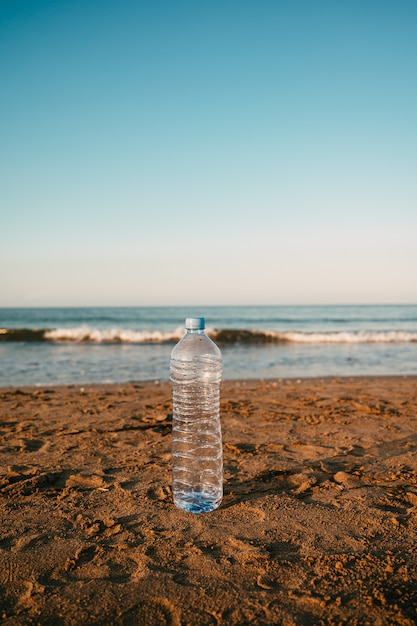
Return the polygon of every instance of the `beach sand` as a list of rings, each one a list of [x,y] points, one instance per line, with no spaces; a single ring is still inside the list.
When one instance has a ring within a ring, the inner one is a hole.
[[[170,485],[171,396],[170,383],[151,383],[0,389],[0,622],[7,624],[119,625],[254,624],[416,624],[417,616],[417,377],[379,377],[223,382],[221,407],[224,451],[225,497],[219,510],[196,516],[173,507]]]

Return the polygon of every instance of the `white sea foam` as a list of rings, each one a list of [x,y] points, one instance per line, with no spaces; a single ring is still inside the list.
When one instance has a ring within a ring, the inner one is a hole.
[[[105,343],[161,343],[173,341],[177,341],[183,334],[182,329],[177,329],[173,332],[159,331],[157,330],[153,331],[143,330],[139,331],[115,328],[109,329],[101,329],[91,328],[87,326],[80,326],[69,328],[60,328],[45,331],[44,336],[47,340],[59,342],[68,342]]]
[[[345,344],[383,343],[417,342],[417,333],[404,331],[359,331],[311,332],[306,332],[288,331],[286,332],[271,332],[271,337],[276,337],[285,341],[296,343],[302,343],[321,344],[326,343]]]

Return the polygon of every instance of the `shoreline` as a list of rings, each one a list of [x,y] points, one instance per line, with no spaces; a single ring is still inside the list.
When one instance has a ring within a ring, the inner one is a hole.
[[[417,373],[402,373],[400,374],[377,374],[339,375],[335,374],[308,376],[288,376],[278,377],[274,376],[268,377],[262,377],[222,378],[221,385],[245,384],[254,382],[257,383],[290,383],[296,381],[323,381],[327,380],[332,381],[336,380],[345,381],[384,379],[391,380],[413,379],[417,382]],[[108,388],[141,385],[141,386],[164,385],[170,385],[169,379],[150,378],[145,380],[129,380],[118,382],[85,382],[63,383],[45,383],[6,385],[0,385],[0,394],[5,391],[13,391],[18,389],[29,392],[39,390],[43,390],[50,387],[56,390],[62,389],[104,387]]]
[[[337,623],[415,624],[417,603],[417,375],[226,380],[222,382],[221,409],[224,456],[224,499],[218,511],[197,516],[174,508],[170,487],[171,389],[169,381],[126,383],[0,387],[0,516],[0,616],[5,624],[158,624],[300,624]]]

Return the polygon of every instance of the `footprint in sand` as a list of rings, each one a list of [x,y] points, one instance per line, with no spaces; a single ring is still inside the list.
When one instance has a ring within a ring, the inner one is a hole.
[[[146,577],[149,573],[148,563],[149,559],[141,550],[136,552],[131,551],[128,557],[130,561],[135,564],[135,568],[130,575],[130,579],[132,582],[136,582]]]
[[[21,449],[23,451],[33,452],[42,451],[46,450],[49,446],[48,442],[42,439],[22,439],[20,443]]]
[[[265,561],[269,559],[269,555],[262,547],[251,544],[244,540],[232,537],[223,548],[223,552],[229,559],[232,558],[244,565],[251,562]]]
[[[65,485],[66,487],[79,489],[82,490],[96,489],[107,490],[107,485],[104,481],[102,475],[92,474],[87,474],[89,475],[78,473],[72,472],[67,478]]]
[[[143,595],[136,606],[123,613],[123,623],[144,624],[151,622],[160,626],[180,626],[181,623],[178,611],[174,605],[167,599],[162,597],[154,597]]]
[[[87,546],[89,547],[84,547],[77,550],[73,558],[68,559],[64,567],[66,571],[73,571],[78,568],[83,566],[92,561],[95,557],[98,550],[97,546]]]
[[[151,499],[152,500],[158,500],[162,501],[167,499],[167,498],[171,496],[171,491],[170,487],[166,486],[163,487],[161,486],[153,488],[152,488],[147,491],[147,497]]]

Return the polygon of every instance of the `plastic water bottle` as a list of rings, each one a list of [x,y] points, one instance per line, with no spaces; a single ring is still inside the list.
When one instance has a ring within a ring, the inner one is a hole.
[[[186,333],[172,351],[170,365],[170,379],[172,384],[173,398],[172,466],[173,495],[175,506],[193,513],[209,512],[219,507],[223,494],[223,466],[222,443],[220,420],[220,384],[222,372],[222,357],[219,349],[215,344],[204,332],[205,324],[204,318],[187,318],[185,322]]]

